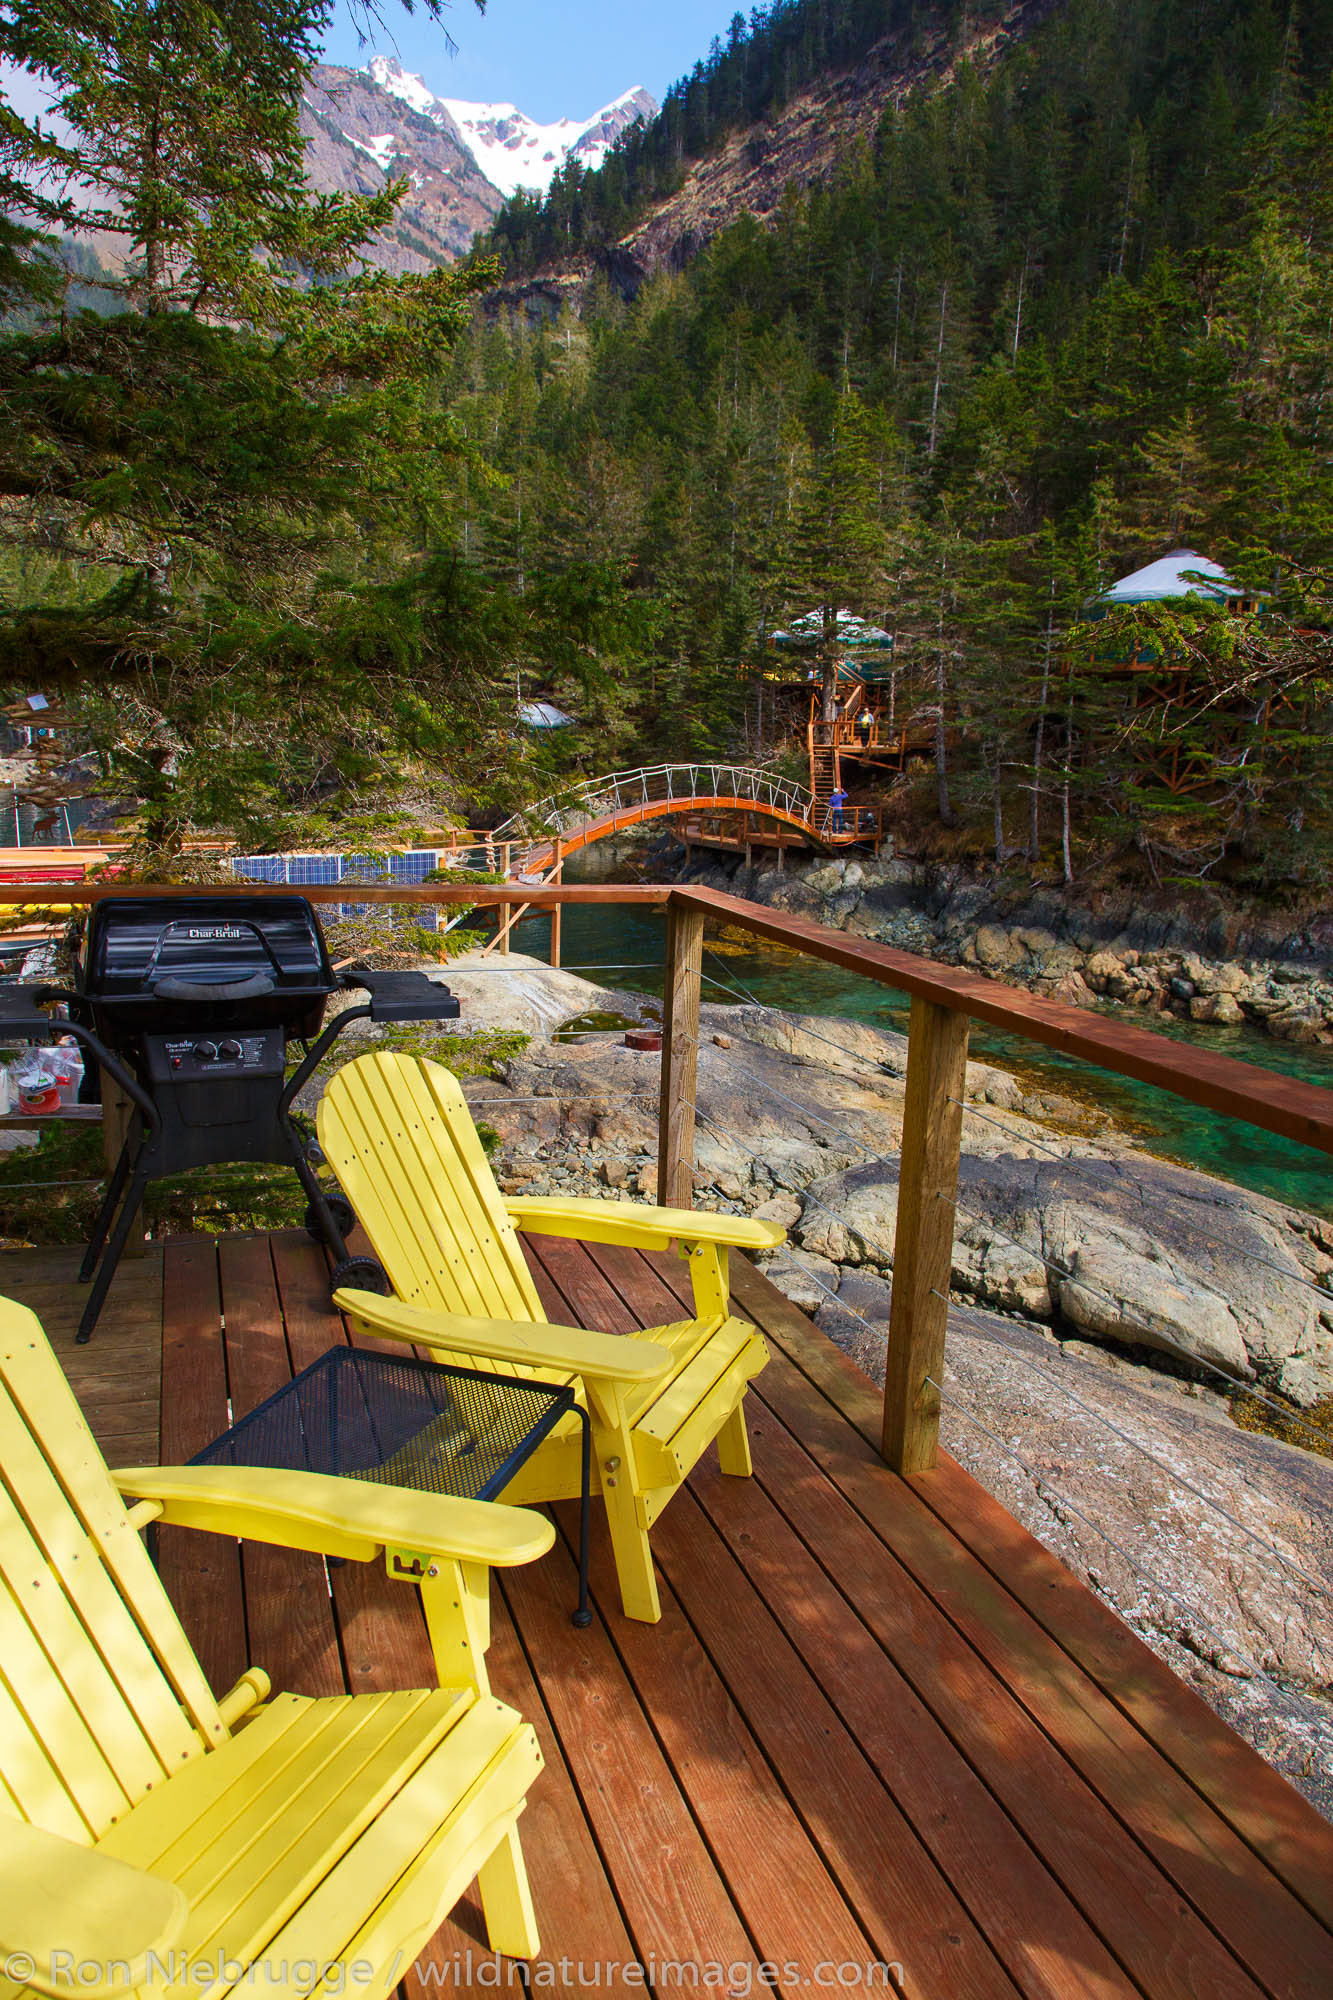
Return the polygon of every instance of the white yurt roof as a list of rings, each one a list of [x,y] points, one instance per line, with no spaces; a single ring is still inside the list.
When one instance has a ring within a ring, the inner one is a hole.
[[[892,634],[843,608],[836,613],[835,643],[849,647],[887,648],[893,645]],[[791,621],[789,627],[773,632],[772,639],[777,645],[800,646],[820,643],[824,636],[823,613],[817,608]]]
[[[549,702],[524,700],[519,705],[519,719],[525,726],[542,729],[572,726],[577,719]]]
[[[1162,557],[1120,580],[1099,595],[1097,602],[1104,604],[1129,604],[1180,598],[1194,594],[1220,601],[1245,595],[1243,589],[1213,560],[1189,549],[1181,549]]]

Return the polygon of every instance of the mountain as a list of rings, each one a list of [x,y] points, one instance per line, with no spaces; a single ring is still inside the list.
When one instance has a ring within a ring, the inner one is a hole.
[[[524,188],[543,193],[570,154],[590,169],[601,165],[615,139],[637,120],[653,118],[658,106],[647,92],[636,87],[584,120],[566,118],[543,126],[509,104],[474,103],[440,97],[393,59],[376,55],[365,70],[322,64],[313,68],[301,112],[312,182],[321,192],[373,192],[390,179],[406,176],[410,186],[394,221],[375,244],[371,261],[394,273],[451,262],[470,248],[474,235],[488,226],[507,198]]]
[[[961,14],[942,0],[788,0],[753,18],[748,32],[737,15],[728,47],[715,42],[710,56],[669,90],[660,112],[636,131],[600,172],[589,172],[575,189],[557,185],[539,205],[517,202],[499,212],[491,237],[514,281],[505,294],[529,299],[577,298],[592,267],[600,267],[627,293],[656,269],[682,269],[710,239],[741,215],[774,218],[787,190],[815,186],[840,172],[854,146],[873,147],[882,119],[917,91],[943,87],[964,66],[984,74],[1015,44],[1027,39],[1061,4],[1061,0],[985,0]]]
[[[760,118],[736,125],[702,157],[691,161],[681,185],[623,238],[624,263],[645,275],[663,267],[677,268],[742,212],[770,218],[789,187],[805,188],[823,181],[842,167],[853,144],[872,145],[883,114],[917,89],[941,85],[955,73],[960,57],[983,73],[1014,43],[1024,38],[1051,13],[1058,0],[1014,0],[1000,21],[978,23],[963,41],[947,16],[932,18],[925,8],[890,29],[854,63],[827,69],[785,103],[766,106]]]
[[[452,117],[488,178],[508,197],[522,189],[544,193],[567,156],[574,155],[587,168],[599,168],[617,136],[637,118],[649,119],[657,113],[656,101],[644,90],[637,86],[585,121],[562,119],[547,125],[537,124],[511,104],[483,104],[451,99],[437,100]]]
[[[476,232],[486,227],[501,205],[502,195],[481,169],[451,118],[429,117],[358,69],[319,64],[312,70],[301,112],[310,181],[321,192],[377,193],[391,179],[406,176],[410,185],[392,224],[377,239],[370,261],[395,274],[452,262],[469,248]]]

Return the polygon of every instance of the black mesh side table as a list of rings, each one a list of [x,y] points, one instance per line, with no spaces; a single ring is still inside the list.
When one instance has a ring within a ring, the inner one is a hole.
[[[581,1627],[589,1625],[588,1575],[591,1451],[590,1421],[573,1388],[343,1347],[327,1352],[194,1457],[189,1463],[299,1470],[479,1500],[496,1499],[526,1459],[568,1413],[577,1415],[583,1426],[578,1605],[572,1620]]]

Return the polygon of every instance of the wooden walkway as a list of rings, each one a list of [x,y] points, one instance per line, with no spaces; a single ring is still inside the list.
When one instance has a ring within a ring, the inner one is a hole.
[[[550,1558],[497,1581],[491,1667],[496,1690],[536,1723],[548,1761],[522,1825],[545,1951],[531,1984],[590,1993],[652,1984],[751,1994],[763,1960],[777,1989],[898,1990],[874,1965],[896,1965],[912,2000],[1093,2000],[1136,1993],[1157,2000],[1326,2000],[1333,1991],[1333,1831],[954,1462],[908,1483],[887,1472],[874,1449],[879,1399],[865,1378],[768,1283],[737,1258],[734,1291],[768,1337],[774,1358],[749,1397],[756,1478],[725,1481],[709,1456],[654,1529],[665,1616],[656,1629],[620,1617],[603,1545],[595,1550],[596,1623],[576,1632],[570,1517]],[[176,1530],[162,1535],[161,1569],[216,1686],[228,1686],[253,1654],[282,1685],[316,1694],[429,1684],[430,1661],[415,1595],[369,1566],[340,1566]],[[300,1236],[169,1241],[162,1287],[161,1457],[184,1459],[345,1333],[329,1304],[323,1254]],[[678,1317],[684,1269],[677,1261],[538,1238],[530,1254],[551,1318],[625,1331]],[[157,1331],[151,1258],[116,1282],[136,1287],[75,1362],[75,1385],[116,1458],[131,1437]],[[404,1980],[404,2000],[497,1985],[470,1900]],[[74,1287],[42,1255],[4,1260],[0,1282],[42,1309],[64,1354]]]

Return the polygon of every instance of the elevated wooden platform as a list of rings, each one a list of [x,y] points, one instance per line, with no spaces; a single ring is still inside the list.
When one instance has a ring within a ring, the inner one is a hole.
[[[725,1481],[708,1460],[654,1529],[665,1613],[656,1629],[620,1617],[603,1547],[593,1565],[599,1618],[587,1633],[572,1629],[571,1518],[553,1555],[495,1589],[494,1684],[538,1726],[548,1762],[522,1826],[545,1948],[531,1985],[594,1993],[650,1983],[748,1995],[760,1986],[899,1990],[878,1965],[895,1965],[912,2000],[1093,2000],[1138,1994],[1156,2000],[1326,2000],[1333,1987],[1333,1831],[955,1463],[908,1482],[888,1473],[875,1451],[879,1398],[865,1378],[765,1280],[737,1260],[735,1293],[768,1336],[774,1358],[750,1397],[756,1478]],[[160,1327],[162,1458],[185,1458],[346,1332],[328,1303],[324,1256],[299,1235],[180,1239],[120,1276],[96,1340],[72,1358],[72,1380],[114,1459],[148,1457]],[[425,1684],[431,1668],[415,1596],[376,1572],[174,1531],[162,1536],[161,1568],[216,1685],[229,1685],[253,1654],[283,1685],[319,1694]],[[676,1316],[684,1272],[679,1262],[546,1240],[532,1246],[533,1270],[552,1317],[624,1332]],[[404,1980],[403,2000],[502,1985],[469,1903]],[[38,1306],[65,1356],[78,1303],[70,1252],[6,1257],[0,1284]]]

